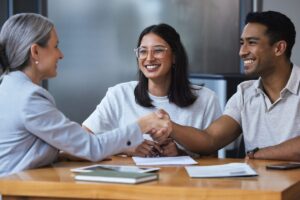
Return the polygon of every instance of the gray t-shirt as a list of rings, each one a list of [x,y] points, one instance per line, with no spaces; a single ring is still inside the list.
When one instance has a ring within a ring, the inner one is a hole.
[[[272,103],[268,97],[263,91],[261,85],[261,79],[256,80],[246,81],[238,85],[237,91],[229,100],[225,108],[224,115],[228,115],[238,122],[242,128],[245,144],[245,150],[253,149],[257,147],[263,148],[263,147],[276,145],[292,138],[300,135],[300,99],[299,95],[300,83],[300,68],[294,65],[288,83],[282,90],[280,94],[280,97],[276,102]]]

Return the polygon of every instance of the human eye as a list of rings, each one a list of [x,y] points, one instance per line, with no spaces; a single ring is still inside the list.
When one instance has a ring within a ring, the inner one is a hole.
[[[155,49],[154,51],[159,53],[164,52],[164,49],[162,48],[157,48],[159,49]]]
[[[147,49],[143,48],[142,48],[138,50],[139,54],[142,55],[146,55],[148,51]]]
[[[251,39],[248,40],[249,45],[256,45],[257,44],[259,40],[255,38]]]
[[[166,49],[162,47],[158,47],[153,49],[154,53],[159,54],[163,53],[165,50]]]
[[[55,44],[54,48],[55,46],[55,48],[59,48],[59,42],[58,40]]]
[[[240,40],[240,44],[241,46],[245,43],[244,42],[243,40]]]

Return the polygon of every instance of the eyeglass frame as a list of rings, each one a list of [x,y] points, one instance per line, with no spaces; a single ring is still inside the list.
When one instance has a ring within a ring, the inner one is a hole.
[[[164,46],[158,46],[156,47],[155,47],[149,50],[150,49],[148,49],[144,47],[140,47],[134,48],[134,51],[137,58],[141,60],[144,59],[146,59],[148,57],[149,51],[152,51],[151,52],[153,55],[153,57],[158,58],[164,58],[167,50],[168,50],[168,48]],[[157,54],[155,57],[155,48],[160,48],[161,51],[162,49],[165,50],[161,53],[163,53],[163,56],[161,57],[157,57]],[[140,58],[139,50],[142,48],[144,48],[147,52],[146,56],[144,58]]]

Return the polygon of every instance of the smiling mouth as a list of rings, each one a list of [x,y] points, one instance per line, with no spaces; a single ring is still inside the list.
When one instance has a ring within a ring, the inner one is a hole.
[[[160,65],[147,65],[145,66],[147,70],[153,70],[157,69]]]
[[[248,60],[244,60],[244,65],[251,64],[255,61],[252,59],[246,59]]]

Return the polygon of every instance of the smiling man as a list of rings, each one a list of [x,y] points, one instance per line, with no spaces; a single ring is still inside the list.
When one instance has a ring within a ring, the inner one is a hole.
[[[265,159],[288,160],[300,161],[300,153],[299,149],[300,145],[300,100],[299,96],[300,84],[300,68],[291,62],[290,58],[295,39],[296,34],[294,25],[288,17],[278,12],[271,11],[261,12],[248,13],[240,40],[241,45],[239,54],[244,64],[244,73],[251,76],[259,76],[258,80],[245,81],[238,86],[237,91],[228,102],[222,116],[211,124],[208,128],[202,131],[172,123],[173,127],[173,131],[171,137],[190,150],[195,152],[207,154],[223,147],[233,141],[241,134],[243,134],[248,157],[252,159]]]

